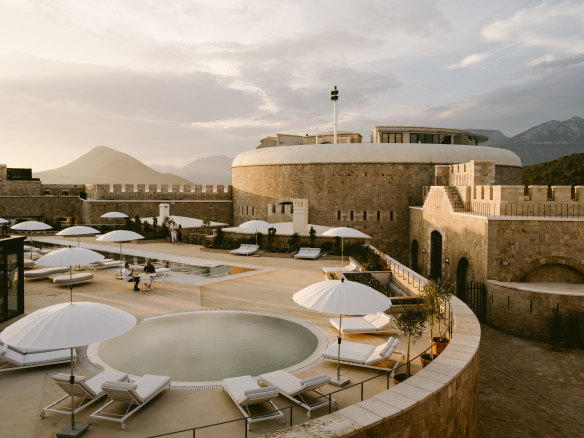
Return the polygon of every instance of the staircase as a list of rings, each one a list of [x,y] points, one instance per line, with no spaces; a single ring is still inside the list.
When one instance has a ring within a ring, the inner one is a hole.
[[[466,208],[457,191],[455,187],[451,186],[447,186],[443,188],[445,188],[451,207],[454,212],[462,212],[471,211],[470,208]]]

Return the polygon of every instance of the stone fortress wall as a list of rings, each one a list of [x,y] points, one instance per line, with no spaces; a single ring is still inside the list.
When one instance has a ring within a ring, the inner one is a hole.
[[[531,186],[525,195],[523,186],[494,186],[496,169],[493,162],[470,162],[459,165],[439,167],[436,172],[436,185],[426,190],[426,197],[423,207],[410,208],[410,266],[417,260],[416,270],[426,276],[433,270],[432,261],[436,244],[431,237],[438,232],[441,244],[434,268],[457,282],[457,291],[463,299],[465,285],[470,281],[486,284],[486,323],[514,335],[549,341],[553,311],[557,311],[562,318],[570,318],[573,313],[581,314],[584,303],[584,204],[582,187],[555,186],[549,193],[547,187]],[[512,209],[506,208],[510,204],[524,206]],[[584,340],[584,327],[576,328],[581,334]],[[488,203],[489,208],[485,209],[482,203]],[[575,286],[576,294],[570,292]]]
[[[331,226],[350,226],[372,236],[375,245],[386,247],[388,253],[403,262],[407,262],[409,250],[409,205],[422,205],[423,187],[433,184],[435,177],[435,165],[430,163],[315,163],[311,164],[282,164],[233,167],[232,172],[234,209],[233,220],[235,225],[255,218],[277,223],[287,217],[286,209],[282,214],[280,203],[297,198],[307,199],[309,206],[309,223]],[[518,184],[521,179],[521,167],[497,166],[500,184]]]

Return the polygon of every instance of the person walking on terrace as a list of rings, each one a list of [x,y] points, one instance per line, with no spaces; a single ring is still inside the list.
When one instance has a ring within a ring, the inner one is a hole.
[[[170,231],[172,244],[174,245],[177,240],[177,232],[178,228],[175,222],[173,221],[170,226]]]

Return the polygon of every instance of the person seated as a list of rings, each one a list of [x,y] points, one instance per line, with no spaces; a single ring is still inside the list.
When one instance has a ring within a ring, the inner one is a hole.
[[[164,268],[170,269],[168,268],[170,268],[170,264],[169,261],[165,261]]]
[[[124,268],[122,271],[122,276],[124,281],[129,282],[133,282],[135,283],[134,287],[134,291],[139,291],[138,284],[139,284],[140,280],[139,276],[135,275],[135,272],[133,268],[130,268],[128,263],[125,263]]]
[[[144,268],[144,273],[151,274],[155,274],[156,272],[155,267],[152,265],[150,260],[148,260],[145,267]]]

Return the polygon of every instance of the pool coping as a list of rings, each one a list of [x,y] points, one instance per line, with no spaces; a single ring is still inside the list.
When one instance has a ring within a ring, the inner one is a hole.
[[[269,312],[241,310],[237,309],[210,309],[206,310],[199,310],[161,314],[140,319],[138,323],[144,321],[163,318],[180,315],[215,312],[216,313],[242,313],[259,315],[282,319],[295,323],[309,330],[317,339],[317,345],[315,350],[312,354],[302,361],[283,369],[285,371],[292,373],[307,369],[320,362],[322,354],[336,338],[316,324],[310,322],[302,319],[286,315]],[[171,390],[179,390],[222,389],[222,381],[177,381],[171,380]],[[102,370],[123,372],[112,367],[102,361],[98,353],[98,349],[101,342],[88,345],[86,352],[88,362],[93,366],[104,369]],[[128,374],[131,380],[136,380],[142,376]]]

